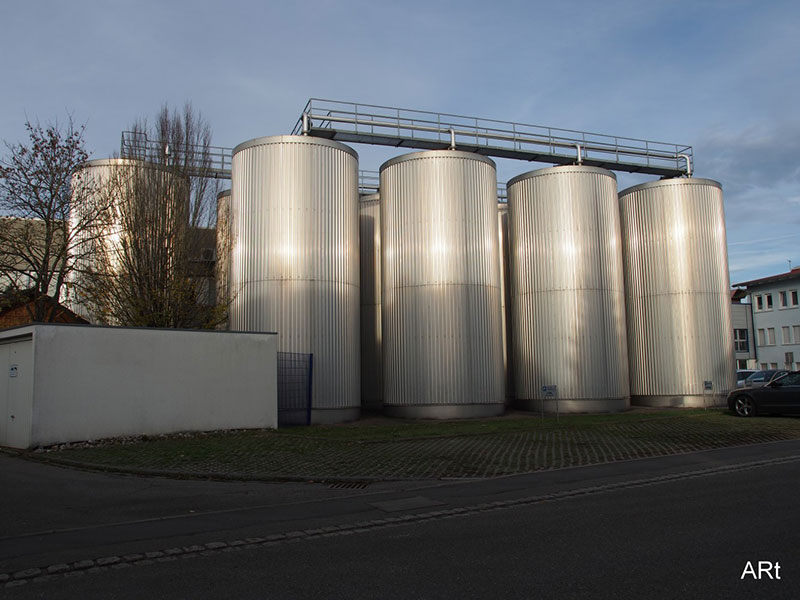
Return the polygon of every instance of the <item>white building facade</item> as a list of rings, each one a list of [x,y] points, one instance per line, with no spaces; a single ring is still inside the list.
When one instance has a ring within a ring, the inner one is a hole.
[[[756,367],[760,369],[783,369],[796,370],[800,369],[800,268],[795,268],[786,273],[737,284],[735,286],[746,288],[752,305],[753,327],[755,334],[756,356]]]

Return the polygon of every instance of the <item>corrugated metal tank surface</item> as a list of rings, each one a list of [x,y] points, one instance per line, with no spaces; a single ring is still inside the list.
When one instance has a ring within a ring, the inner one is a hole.
[[[707,179],[684,178],[657,181],[632,187],[622,191],[619,197],[622,224],[632,403],[651,406],[702,406],[722,401],[735,383],[725,224],[721,184]],[[704,382],[711,382],[711,390],[707,390]]]
[[[494,163],[485,157],[458,151],[443,150],[408,154],[390,160],[381,166],[380,181],[381,211],[384,392],[384,410],[388,415],[417,418],[459,418],[501,414],[504,408],[504,384],[496,176]]]
[[[183,176],[177,175],[164,166],[140,160],[112,158],[91,160],[82,164],[74,176],[82,178],[80,184],[73,181],[74,187],[91,191],[87,202],[74,204],[69,216],[70,228],[77,231],[71,252],[76,261],[74,270],[69,275],[69,296],[66,301],[70,308],[93,323],[116,324],[116,322],[91,300],[98,292],[90,292],[88,297],[81,291],[91,283],[88,273],[112,275],[122,270],[120,254],[128,236],[123,225],[128,218],[126,211],[134,200],[143,194],[145,207],[152,207],[152,189],[165,196],[158,196],[159,215],[150,215],[159,222],[150,225],[149,230],[163,234],[165,243],[179,244],[188,232],[189,184]],[[106,207],[110,210],[99,214],[100,207]],[[87,223],[88,218],[95,224]]]
[[[216,245],[215,269],[216,291],[216,301],[218,305],[226,305],[230,300],[229,278],[231,255],[231,239],[230,235],[231,225],[231,190],[224,190],[217,195]],[[227,322],[219,326],[220,329],[227,329]]]
[[[361,338],[361,389],[362,409],[381,410],[383,402],[381,313],[381,249],[380,216],[380,194],[361,195],[359,211],[360,231],[359,242],[360,246]]]
[[[279,352],[313,353],[313,378],[312,423],[329,423],[357,419],[360,413],[359,309],[358,184],[356,152],[343,144],[323,139],[304,136],[277,136],[254,139],[234,148],[232,168],[232,235],[233,243],[230,281],[233,298],[229,313],[230,329],[244,331],[277,331]]]
[[[616,179],[612,172],[594,167],[564,166],[543,169],[523,174],[508,182],[509,211],[512,234],[512,274],[515,388],[517,405],[522,409],[567,412],[603,412],[624,410],[629,407],[628,363],[626,341],[624,292]]]
[[[506,202],[498,203],[498,232],[500,249],[501,269],[501,302],[503,349],[503,357],[505,373],[506,400],[513,400],[514,396],[513,367],[512,352],[513,336],[511,300],[509,249],[510,245],[509,236],[508,204]]]

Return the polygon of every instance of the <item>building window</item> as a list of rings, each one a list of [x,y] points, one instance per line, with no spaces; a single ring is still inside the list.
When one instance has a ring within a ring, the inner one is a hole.
[[[776,341],[775,328],[767,328],[767,345],[775,345]]]
[[[798,306],[798,290],[793,290],[790,292],[791,300],[791,305],[794,306]]]
[[[770,363],[770,369],[777,369],[778,367],[778,363]]]
[[[787,292],[785,291],[780,291],[779,294],[779,306],[780,308],[784,308],[788,306],[787,299]]]
[[[765,295],[766,301],[766,309],[768,310],[772,310],[773,308],[773,298],[771,293]]]
[[[767,370],[769,367],[768,363],[760,363],[760,369],[763,370]]]
[[[793,328],[794,343],[796,344],[800,344],[800,325],[794,325]]]
[[[790,344],[792,343],[791,336],[791,332],[790,327],[786,326],[784,326],[780,329],[782,329],[782,344]]]
[[[759,311],[764,310],[763,298],[761,295],[757,295],[756,297],[755,295],[756,305],[756,310]]]
[[[757,338],[758,346],[762,347],[766,345],[765,336],[765,330],[763,329],[758,329],[757,333],[758,339]]]
[[[748,335],[748,329],[734,329],[735,352],[749,352]]]

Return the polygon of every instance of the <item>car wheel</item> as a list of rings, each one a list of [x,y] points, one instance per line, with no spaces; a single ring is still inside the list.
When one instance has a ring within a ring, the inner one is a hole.
[[[755,415],[755,405],[752,398],[747,395],[740,395],[735,400],[734,408],[737,415],[741,417],[750,417]]]

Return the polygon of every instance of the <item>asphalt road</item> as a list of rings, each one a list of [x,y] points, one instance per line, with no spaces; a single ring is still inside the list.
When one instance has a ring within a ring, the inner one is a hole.
[[[115,508],[113,523],[101,516],[113,493],[101,494],[91,519],[82,526],[73,514],[53,508],[48,518],[54,529],[22,533],[4,522],[2,531],[16,531],[0,539],[0,573],[107,556],[121,558],[119,563],[93,570],[75,568],[48,581],[32,581],[2,590],[8,598],[216,598],[222,596],[249,598],[555,598],[800,598],[800,517],[796,506],[800,484],[800,442],[783,442],[470,482],[408,483],[381,490],[346,491],[317,488],[274,488],[244,483],[230,496],[210,482],[147,481],[151,486],[153,516],[140,512],[126,522],[126,508]],[[740,579],[748,561],[780,562],[780,579]],[[188,492],[183,483],[200,494],[204,485],[211,490],[204,509],[186,515],[174,494]],[[101,483],[107,475],[58,470],[60,476]],[[126,563],[122,556],[149,551],[155,553]],[[170,548],[187,549],[174,556],[159,552]],[[243,503],[241,492],[257,490]],[[13,518],[13,512],[3,511],[3,522]],[[42,483],[46,491],[46,472],[38,471]],[[165,503],[156,501],[160,489]]]

